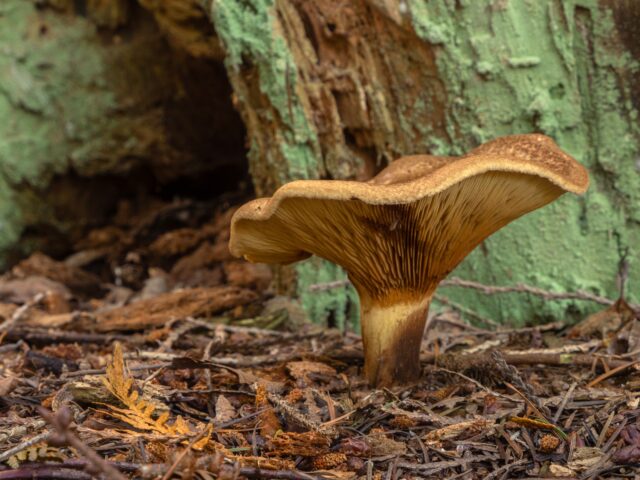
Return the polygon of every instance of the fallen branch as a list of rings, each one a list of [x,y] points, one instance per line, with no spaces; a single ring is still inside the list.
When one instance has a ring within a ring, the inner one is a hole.
[[[461,279],[457,277],[452,278],[444,280],[438,285],[441,287],[454,287],[469,288],[481,291],[483,293],[489,295],[507,293],[524,293],[534,295],[550,301],[571,300],[589,301],[608,306],[613,305],[616,301],[581,290],[573,292],[559,292],[549,291],[536,287],[520,283],[512,286],[503,286],[487,285],[477,282]],[[351,283],[347,279],[330,282],[314,284],[309,287],[309,292],[320,292],[348,286]],[[640,309],[640,305],[630,305],[632,309],[636,310]]]

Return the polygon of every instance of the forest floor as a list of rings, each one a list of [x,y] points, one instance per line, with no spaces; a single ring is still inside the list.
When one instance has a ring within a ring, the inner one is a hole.
[[[227,249],[229,219],[234,209],[186,202],[151,203],[142,208],[123,203],[111,226],[93,230],[75,246],[76,253],[60,262],[37,252],[0,277],[0,479],[178,478],[361,479],[447,478],[470,479],[539,478],[634,478],[640,463],[640,324],[638,314],[622,299],[570,329],[556,323],[528,328],[484,330],[464,323],[454,310],[435,315],[423,344],[423,374],[419,383],[391,389],[371,390],[362,378],[362,342],[358,335],[311,325],[295,300],[271,294],[271,270],[232,259]]]

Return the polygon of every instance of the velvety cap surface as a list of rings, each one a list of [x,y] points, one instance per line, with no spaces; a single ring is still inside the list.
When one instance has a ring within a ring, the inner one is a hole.
[[[315,254],[343,266],[361,295],[366,295],[383,303],[405,296],[420,296],[432,289],[482,240],[514,219],[547,204],[565,192],[583,193],[588,185],[588,173],[578,162],[562,151],[547,137],[535,134],[504,137],[487,143],[461,157],[410,156],[397,160],[368,182],[316,180],[292,182],[282,187],[270,198],[257,199],[241,207],[232,218],[230,251],[253,262],[290,263]]]

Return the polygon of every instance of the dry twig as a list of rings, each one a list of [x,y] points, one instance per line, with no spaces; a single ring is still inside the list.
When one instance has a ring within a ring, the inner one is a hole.
[[[27,315],[28,312],[39,303],[41,302],[44,297],[44,293],[38,293],[28,302],[17,308],[10,318],[4,321],[0,326],[0,333],[5,332],[9,330]]]
[[[62,445],[69,446],[74,448],[87,459],[96,470],[103,473],[105,477],[111,480],[128,480],[117,469],[102,458],[93,450],[78,438],[70,429],[72,418],[70,410],[65,407],[55,413],[55,414],[43,408],[39,409],[41,415],[56,431],[49,436],[48,442],[53,445]]]

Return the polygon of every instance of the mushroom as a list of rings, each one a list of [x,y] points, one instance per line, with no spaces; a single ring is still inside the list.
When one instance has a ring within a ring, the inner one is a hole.
[[[366,377],[372,386],[387,386],[416,380],[420,375],[419,353],[431,299],[439,283],[484,239],[511,221],[554,200],[565,192],[581,194],[586,191],[589,181],[586,169],[543,134],[505,136],[486,143],[461,157],[409,156],[396,160],[369,181],[307,180],[294,181],[279,188],[271,198],[256,199],[242,206],[232,218],[229,248],[232,254],[254,262],[287,264],[304,259],[314,254],[341,265],[359,294]]]

